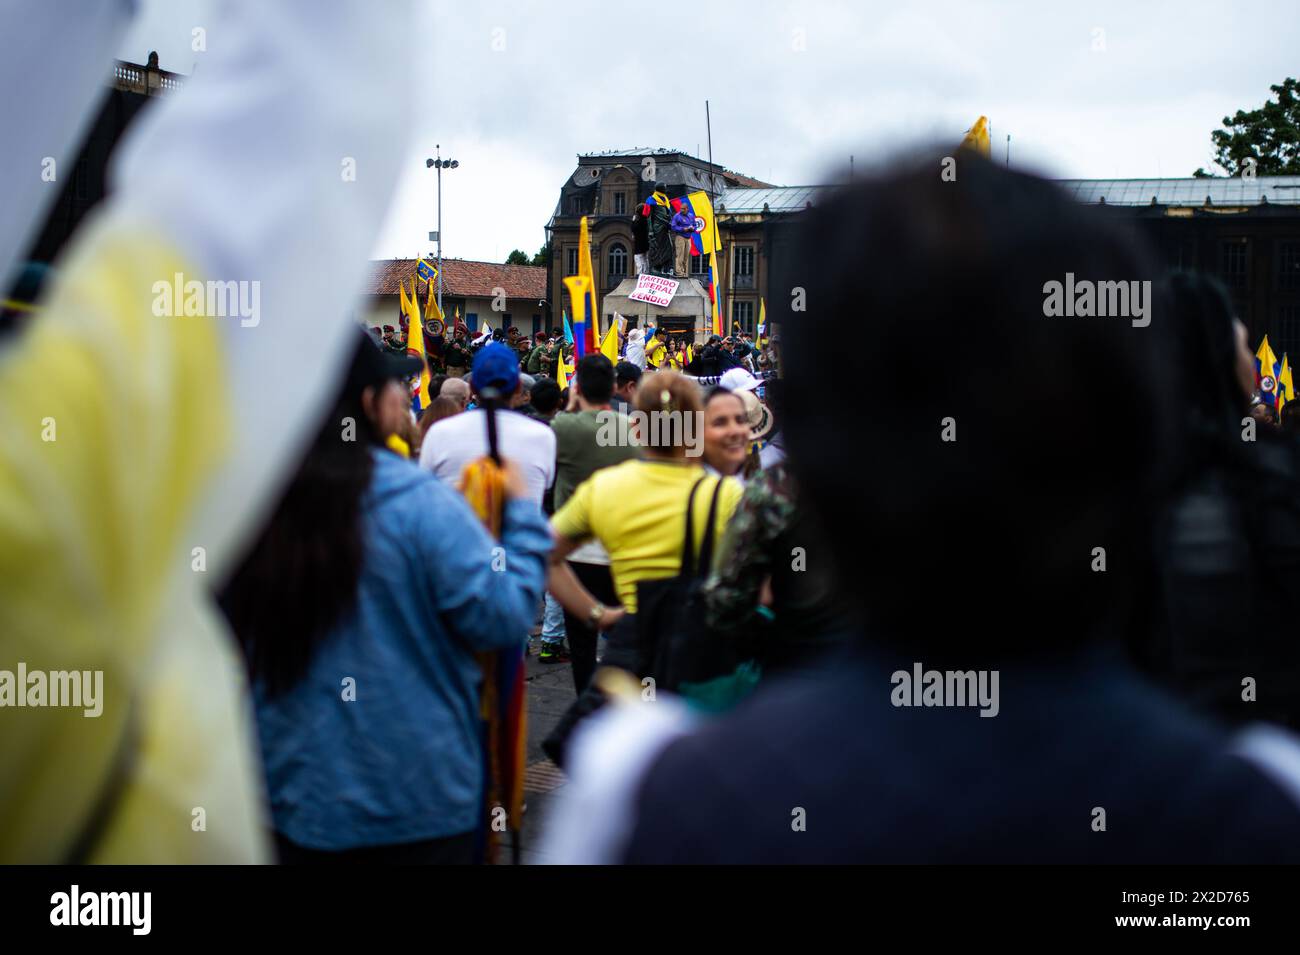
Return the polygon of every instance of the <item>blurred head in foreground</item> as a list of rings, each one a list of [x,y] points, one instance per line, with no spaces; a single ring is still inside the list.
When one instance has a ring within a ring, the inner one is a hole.
[[[978,647],[991,655],[1066,649],[1121,628],[1144,581],[1153,499],[1169,456],[1168,415],[1152,414],[1174,395],[1163,315],[1150,266],[1128,235],[1051,184],[962,154],[955,181],[943,181],[939,158],[916,162],[827,198],[808,214],[789,279],[805,291],[807,310],[786,325],[787,436],[793,464],[827,529],[833,559],[851,577],[875,638],[917,650]],[[1057,282],[1069,293],[1100,283],[1130,283],[1129,312],[1144,306],[1146,318],[1050,315],[1049,293]],[[869,328],[870,345],[846,357],[839,332],[845,314],[861,315]]]

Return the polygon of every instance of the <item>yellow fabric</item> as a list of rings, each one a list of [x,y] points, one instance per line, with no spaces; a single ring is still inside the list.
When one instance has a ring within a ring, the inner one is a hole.
[[[618,350],[618,338],[617,327],[615,323],[611,323],[610,327],[608,328],[600,345],[600,353],[609,359],[611,363],[616,365],[619,361]]]
[[[387,448],[402,457],[408,459],[412,456],[409,444],[402,438],[394,433],[387,438],[386,443]]]
[[[567,366],[563,350],[562,348],[557,361],[557,383],[561,391],[568,387],[568,380],[571,369]]]
[[[597,287],[591,255],[591,243],[587,216],[583,216],[580,221],[579,240],[578,275],[586,279],[586,307],[585,311],[586,321],[590,323],[592,331],[588,333],[592,335],[591,341],[600,342],[600,322],[601,308],[596,296]],[[577,317],[575,312],[575,322],[584,320]]]
[[[0,708],[0,863],[63,860],[103,791],[129,722],[136,726],[129,776],[89,861],[122,863],[266,861],[267,856],[251,722],[238,654],[212,608],[201,540],[191,539],[190,526],[202,491],[228,445],[228,391],[217,319],[153,315],[153,283],[195,273],[155,236],[115,234],[100,224],[78,243],[41,313],[22,337],[0,350],[0,642],[0,669],[103,671],[102,716],[88,719],[80,708]]]
[[[1295,399],[1292,373],[1286,353],[1284,353],[1281,370],[1279,374],[1279,389],[1278,408],[1279,414],[1286,404]]]
[[[664,341],[660,338],[656,337],[647,348],[646,355],[647,363],[656,365],[660,365],[666,349]]]
[[[990,140],[987,116],[980,116],[972,126],[964,135],[959,147],[973,150],[986,158],[990,156]]]
[[[429,394],[430,378],[423,337],[423,320],[421,315],[413,280],[412,296],[404,302],[408,317],[408,330],[407,351],[415,353],[424,363],[420,373],[419,394],[421,408],[428,408],[432,402]],[[410,456],[408,446],[406,456]]]
[[[636,582],[664,578],[678,574],[684,534],[687,496],[692,485],[705,474],[700,465],[650,460],[636,460],[599,470],[578,488],[552,519],[553,530],[574,541],[597,538],[609,553],[616,593],[629,614],[636,611]],[[735,480],[725,480],[718,502],[714,555],[719,554],[723,532],[744,490]],[[718,478],[709,476],[696,492],[693,525],[696,553],[704,537],[708,511]]]
[[[571,306],[574,315],[573,322],[575,326],[586,320],[586,307],[587,295],[590,285],[589,280],[582,276],[575,275],[562,279],[570,297]]]

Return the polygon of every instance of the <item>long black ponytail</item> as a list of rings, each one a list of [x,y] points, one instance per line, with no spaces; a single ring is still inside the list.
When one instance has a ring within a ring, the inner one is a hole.
[[[245,654],[251,679],[263,682],[271,696],[290,690],[304,675],[320,639],[355,606],[364,553],[362,521],[363,497],[371,481],[375,434],[361,406],[360,395],[345,389],[312,441],[299,468],[260,535],[218,599]]]

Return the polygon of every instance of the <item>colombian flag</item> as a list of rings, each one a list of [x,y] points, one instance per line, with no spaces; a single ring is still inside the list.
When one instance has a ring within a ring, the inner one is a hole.
[[[431,404],[429,393],[430,378],[423,339],[423,329],[414,280],[410,298],[403,293],[402,297],[408,309],[408,326],[407,353],[417,356],[425,363],[421,371],[419,388],[413,401],[413,410],[417,415]]]
[[[716,251],[710,251],[706,288],[712,307],[712,334],[723,335],[723,324],[721,312],[721,306],[717,283]]]
[[[1255,363],[1256,383],[1259,393],[1261,402],[1280,410],[1277,400],[1278,392],[1278,362],[1265,335],[1257,353]]]
[[[573,324],[576,358],[580,359],[587,354],[595,353],[599,347],[599,315],[598,304],[595,297],[596,283],[591,258],[589,228],[587,216],[583,216],[580,221],[579,239],[578,276],[587,280],[583,295],[583,309],[581,315],[575,304]],[[565,279],[566,286],[569,280]]]
[[[696,232],[691,235],[691,252],[692,256],[705,255],[721,250],[722,246],[719,232],[711,203],[706,193],[702,191],[696,191],[676,200],[672,200],[672,207],[675,211],[684,210],[695,218]]]
[[[722,250],[721,237],[709,196],[703,191],[697,191],[671,201],[671,207],[676,211],[684,210],[695,217],[696,232],[691,235],[691,252],[693,256],[705,255],[709,257],[706,285],[706,289],[712,308],[712,333],[721,335],[723,326],[718,290],[718,273],[715,253]]]
[[[580,274],[567,277],[563,280],[570,297],[570,302],[573,312],[572,323],[574,342],[575,363],[588,353],[594,353],[595,347],[588,347],[588,331],[587,308],[591,299],[590,290],[590,279]]]

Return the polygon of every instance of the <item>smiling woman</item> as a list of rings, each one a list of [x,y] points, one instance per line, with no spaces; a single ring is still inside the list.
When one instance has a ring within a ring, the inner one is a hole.
[[[707,471],[725,477],[740,477],[749,449],[749,432],[748,413],[743,400],[736,394],[723,388],[714,388],[707,396],[704,412],[704,457]]]

